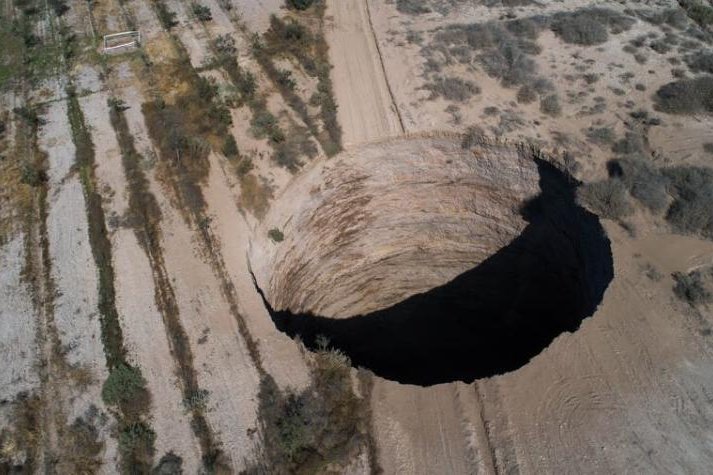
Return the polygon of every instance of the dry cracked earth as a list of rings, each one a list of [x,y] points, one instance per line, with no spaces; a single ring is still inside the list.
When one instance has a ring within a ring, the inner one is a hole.
[[[708,0],[1,0],[0,19],[0,473],[404,473],[708,473],[713,463],[713,5]]]

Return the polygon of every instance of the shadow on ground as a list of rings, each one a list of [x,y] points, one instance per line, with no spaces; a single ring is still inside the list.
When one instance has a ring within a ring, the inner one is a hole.
[[[519,368],[542,351],[561,333],[576,331],[583,319],[593,314],[613,276],[613,266],[610,243],[597,217],[575,203],[576,183],[548,163],[538,160],[541,193],[522,207],[521,214],[528,224],[521,234],[508,245],[477,266],[444,285],[408,298],[394,306],[364,315],[343,319],[273,310],[258,287],[276,327],[292,337],[299,336],[308,348],[315,348],[317,336],[324,335],[332,347],[340,350],[350,357],[353,365],[367,368],[384,378],[408,384],[427,385],[457,381],[471,382],[475,379],[505,373]]]

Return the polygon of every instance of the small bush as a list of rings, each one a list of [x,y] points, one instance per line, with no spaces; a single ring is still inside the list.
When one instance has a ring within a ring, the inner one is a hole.
[[[675,295],[681,300],[693,306],[710,303],[713,302],[713,294],[706,286],[704,281],[703,274],[699,271],[695,271],[688,274],[677,272],[672,275],[674,279],[675,283],[673,290]]]
[[[614,131],[609,127],[601,127],[599,128],[589,128],[586,132],[586,136],[589,141],[596,144],[603,145],[612,144],[616,138]]]
[[[428,13],[432,10],[425,5],[425,0],[397,0],[396,3],[397,10],[401,13],[416,15],[421,14]]]
[[[286,88],[290,90],[294,90],[296,86],[296,81],[293,79],[291,71],[283,69],[277,70],[277,75],[276,80],[279,85]]]
[[[708,238],[713,239],[713,193],[713,169],[700,167],[678,166],[668,168],[663,171],[669,183],[668,190],[674,200],[667,213],[666,218],[678,232],[700,234]]]
[[[163,455],[156,466],[152,471],[152,475],[175,475],[183,473],[182,465],[183,461],[181,457],[171,451]]]
[[[48,178],[46,173],[43,169],[38,167],[37,165],[26,162],[22,164],[21,171],[21,183],[28,185],[32,187],[37,187],[47,182]]]
[[[150,426],[143,422],[136,422],[127,425],[120,430],[119,435],[119,448],[122,453],[129,454],[145,451],[147,447],[152,447],[156,437],[155,433]]]
[[[164,2],[161,1],[157,1],[153,3],[156,6],[158,18],[164,29],[169,30],[178,25],[178,21],[176,19],[176,13],[168,9]]]
[[[139,369],[125,364],[120,364],[110,371],[110,373],[102,388],[102,398],[107,405],[118,405],[124,403],[128,403],[142,397],[146,390],[146,382]]]
[[[713,142],[703,143],[702,147],[704,151],[705,152],[713,155]]]
[[[527,85],[522,85],[518,91],[517,95],[517,99],[518,103],[525,104],[529,104],[533,102],[537,99],[537,93],[531,86]]]
[[[704,52],[700,51],[697,54],[690,56],[685,60],[690,69],[694,71],[699,72],[713,73],[713,51]]]
[[[226,136],[221,151],[227,158],[231,159],[239,157],[239,152],[237,144],[233,135],[231,134]]]
[[[274,241],[275,242],[282,242],[284,239],[284,235],[279,229],[275,228],[268,230],[268,237]]]
[[[555,94],[550,94],[542,99],[540,102],[540,111],[548,115],[553,116],[558,116],[561,112],[561,107],[559,101],[559,97]]]
[[[706,113],[713,114],[713,76],[703,76],[693,79],[683,79],[666,84],[657,91],[654,98],[656,102],[658,110],[673,114],[687,114]]]
[[[210,8],[195,2],[191,4],[192,13],[198,18],[198,20],[203,22],[212,21],[212,14]]]
[[[563,16],[556,20],[552,25],[552,29],[564,42],[582,45],[594,45],[603,43],[608,40],[608,31],[604,26],[595,20],[586,16],[579,15],[569,17]]]
[[[630,157],[630,158],[619,159],[610,161],[608,165],[610,176],[620,179],[624,183],[632,197],[633,197],[647,208],[654,212],[659,212],[665,210],[669,203],[669,196],[666,189],[667,185],[667,180],[662,174],[643,159]]]
[[[689,17],[701,26],[713,25],[713,8],[710,7],[704,4],[699,0],[679,0],[680,3],[686,11]]]
[[[583,8],[575,11],[554,14],[550,27],[564,42],[586,46],[600,44],[607,41],[609,32],[615,34],[628,30],[634,22],[634,20],[613,10],[604,8]]]
[[[431,99],[442,97],[447,100],[452,101],[462,102],[467,100],[473,96],[480,93],[480,88],[473,82],[455,77],[448,77],[446,78],[436,78],[435,81],[425,85],[424,88],[431,92]]]
[[[257,110],[254,114],[251,120],[251,131],[257,139],[268,138],[273,143],[279,143],[284,141],[285,137],[279,126],[277,119],[272,113],[266,110]]]
[[[632,154],[641,152],[644,147],[643,137],[639,134],[631,132],[626,132],[625,137],[613,144],[612,149],[613,152],[619,154]]]
[[[578,201],[587,207],[599,216],[611,219],[620,219],[632,213],[632,208],[627,196],[627,191],[625,186],[621,180],[617,179],[610,179],[602,181],[585,184],[578,189]]]
[[[677,29],[682,29],[686,27],[688,23],[688,18],[686,12],[680,8],[675,7],[661,10],[640,10],[636,12],[638,17],[647,22],[656,25],[666,25],[671,26]]]
[[[306,10],[315,3],[315,0],[286,0],[286,6],[289,8],[299,10]]]

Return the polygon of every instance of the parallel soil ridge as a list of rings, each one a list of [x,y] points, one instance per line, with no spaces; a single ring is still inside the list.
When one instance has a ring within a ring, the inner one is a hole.
[[[251,243],[250,258],[258,287],[277,327],[291,336],[299,336],[309,348],[325,342],[349,355],[354,365],[368,368],[380,376],[408,384],[429,385],[458,380],[467,381],[515,370],[541,352],[562,332],[576,330],[583,319],[593,314],[614,274],[610,243],[597,218],[575,202],[577,183],[529,146],[483,140],[464,149],[454,136],[406,137],[368,145],[315,165],[286,189],[285,194],[277,200]],[[269,230],[280,230],[283,240],[276,239],[268,237]]]

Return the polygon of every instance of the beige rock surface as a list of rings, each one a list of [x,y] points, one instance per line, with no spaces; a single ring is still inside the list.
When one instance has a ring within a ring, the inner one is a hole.
[[[259,228],[251,249],[252,263],[257,279],[275,308],[345,318],[390,306],[410,296],[441,285],[474,266],[510,242],[526,226],[519,214],[519,206],[539,192],[537,166],[525,149],[503,144],[482,145],[470,150],[462,149],[458,137],[433,135],[378,142],[350,150],[335,158],[318,163],[295,180],[276,201]],[[275,242],[267,237],[271,229],[279,229],[284,235],[284,242]]]

